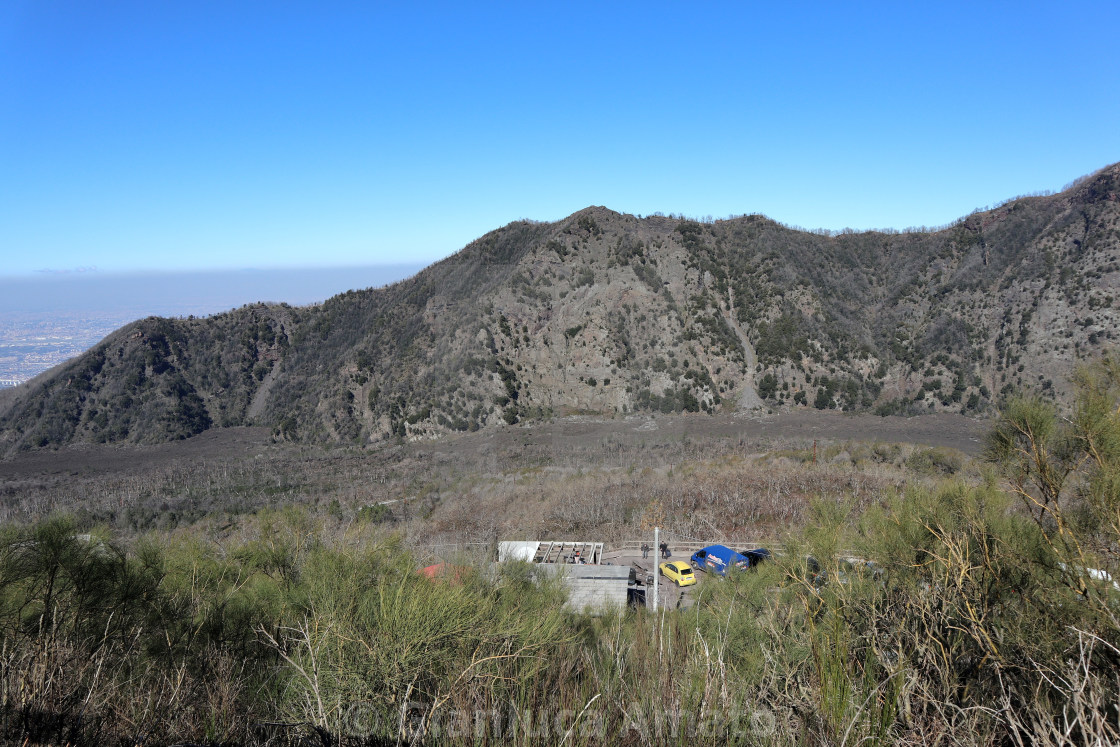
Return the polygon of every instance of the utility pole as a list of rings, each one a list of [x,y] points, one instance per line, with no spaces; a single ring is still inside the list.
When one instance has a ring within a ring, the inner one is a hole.
[[[655,539],[654,543],[655,555],[655,562],[653,572],[653,600],[652,607],[655,613],[658,607],[658,561],[660,557],[659,527],[655,527]]]

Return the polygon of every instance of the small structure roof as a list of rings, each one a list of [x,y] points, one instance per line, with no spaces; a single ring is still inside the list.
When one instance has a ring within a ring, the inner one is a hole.
[[[522,560],[527,562],[548,564],[561,563],[586,564],[597,565],[601,563],[604,544],[600,542],[542,540],[544,541],[503,541],[499,543],[498,558],[499,562],[510,560]]]

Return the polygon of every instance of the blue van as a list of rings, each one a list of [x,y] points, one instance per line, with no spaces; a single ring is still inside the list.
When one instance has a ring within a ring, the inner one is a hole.
[[[730,569],[747,570],[770,558],[771,554],[768,550],[761,548],[740,553],[722,545],[712,545],[695,552],[691,557],[691,562],[694,568],[707,572],[725,576]]]

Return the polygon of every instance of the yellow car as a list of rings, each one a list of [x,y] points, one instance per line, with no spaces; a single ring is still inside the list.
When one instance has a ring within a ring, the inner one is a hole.
[[[687,562],[683,561],[671,561],[660,564],[659,569],[661,574],[669,580],[674,582],[680,587],[692,585],[697,582],[693,570]]]

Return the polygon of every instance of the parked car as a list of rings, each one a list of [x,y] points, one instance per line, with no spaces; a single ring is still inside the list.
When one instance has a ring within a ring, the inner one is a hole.
[[[724,576],[732,569],[747,570],[770,558],[771,554],[768,550],[761,548],[740,553],[722,545],[712,545],[695,552],[691,557],[691,564],[695,569]]]
[[[659,570],[661,574],[681,587],[695,584],[697,581],[696,577],[688,563],[683,561],[669,561],[659,565]]]
[[[749,567],[753,568],[759,564],[772,558],[772,553],[768,550],[764,548],[759,548],[751,550],[743,551],[742,554],[748,558],[749,562]]]

